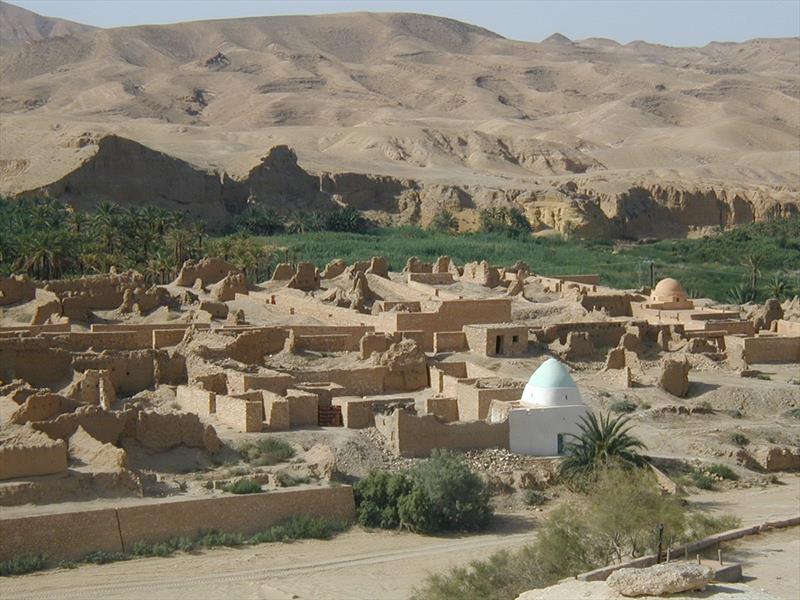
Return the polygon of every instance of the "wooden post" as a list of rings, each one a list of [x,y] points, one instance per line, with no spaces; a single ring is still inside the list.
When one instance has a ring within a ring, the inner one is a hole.
[[[666,562],[669,563],[671,558],[671,547],[668,546],[666,552]]]
[[[718,558],[720,566],[724,565],[723,564],[722,553],[720,548],[718,548]]]
[[[658,527],[658,532],[657,555],[657,564],[661,562],[662,550],[663,532],[664,528],[663,523],[660,523]]]
[[[697,556],[697,564],[700,565],[701,563],[701,558],[700,554],[695,555]]]

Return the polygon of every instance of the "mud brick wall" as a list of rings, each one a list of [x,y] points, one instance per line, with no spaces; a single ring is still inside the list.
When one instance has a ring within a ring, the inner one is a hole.
[[[206,417],[216,412],[216,395],[213,391],[209,391],[199,388],[181,385],[176,388],[176,401],[182,410],[196,414],[202,417]]]
[[[241,432],[258,432],[263,430],[264,415],[263,400],[250,400],[223,395],[217,395],[215,401],[215,414],[220,421],[228,425]]]
[[[67,444],[61,440],[50,440],[46,443],[34,445],[18,445],[6,444],[0,445],[0,480],[56,473],[67,470]]]
[[[434,332],[433,351],[437,353],[444,352],[456,352],[468,350],[468,346],[466,334],[462,331],[456,331],[452,332]]]
[[[376,415],[375,420],[377,429],[385,436],[396,455],[408,457],[427,457],[434,448],[461,449],[470,449],[495,447],[508,448],[509,442],[509,433],[508,422],[492,424],[481,421],[469,422],[442,423],[433,415],[417,416],[401,410],[397,410],[391,415]]]
[[[524,387],[524,382],[519,382],[519,384],[512,387],[482,388],[478,386],[478,382],[474,380],[464,380],[457,383],[457,394],[459,421],[473,421],[486,419],[489,413],[490,404],[493,400],[510,401],[515,401],[521,398]]]

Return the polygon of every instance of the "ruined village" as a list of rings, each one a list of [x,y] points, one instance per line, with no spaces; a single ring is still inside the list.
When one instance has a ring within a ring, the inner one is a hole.
[[[73,561],[95,551],[124,552],[143,540],[152,543],[209,530],[250,533],[299,513],[353,521],[355,510],[352,483],[377,468],[400,469],[441,449],[461,451],[489,485],[497,511],[519,510],[525,492],[549,493],[565,443],[588,411],[607,411],[622,400],[663,484],[674,492],[678,485],[666,474],[672,466],[723,462],[742,474],[737,486],[777,486],[775,475],[800,468],[797,426],[785,426],[785,412],[798,407],[800,376],[800,300],[739,307],[688,298],[679,281],[665,277],[651,289],[608,289],[596,275],[542,277],[533,265],[457,264],[444,255],[431,265],[411,256],[405,265],[390,265],[381,256],[352,264],[334,260],[320,270],[311,263],[279,264],[268,281],[252,282],[235,266],[214,257],[187,261],[171,284],[151,287],[134,271],[51,281],[33,281],[22,275],[0,279],[0,506],[0,560],[27,551]],[[293,457],[270,465],[243,460],[241,449],[272,437],[290,444]],[[230,495],[229,486],[243,479],[257,483],[262,494]]]

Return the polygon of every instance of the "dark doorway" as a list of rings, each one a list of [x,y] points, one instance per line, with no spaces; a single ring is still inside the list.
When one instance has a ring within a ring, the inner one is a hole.
[[[502,336],[496,336],[495,349],[495,354],[498,355],[502,355],[504,351],[504,337]]]

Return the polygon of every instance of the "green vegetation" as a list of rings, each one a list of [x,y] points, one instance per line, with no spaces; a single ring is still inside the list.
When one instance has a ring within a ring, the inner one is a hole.
[[[731,468],[726,465],[722,464],[713,464],[705,469],[710,473],[719,477],[723,479],[728,480],[734,481],[739,479],[739,477]]]
[[[458,567],[446,574],[430,576],[412,597],[418,600],[452,600],[461,599],[512,600],[524,591],[553,584],[561,579],[617,561],[654,552],[658,545],[657,527],[663,525],[662,541],[664,549],[670,540],[678,544],[703,538],[711,534],[738,526],[738,520],[730,516],[714,517],[687,511],[680,498],[662,494],[651,474],[645,469],[621,469],[613,467],[599,471],[594,485],[574,502],[555,509],[542,526],[535,542],[515,552],[502,551],[491,555],[488,559],[471,563],[468,567]]]
[[[262,492],[262,488],[260,484],[251,479],[241,479],[225,487],[225,491],[235,494],[245,494],[258,493]]]
[[[20,575],[40,570],[46,567],[46,557],[43,555],[36,555],[30,554],[0,562],[0,577],[7,576]]]
[[[430,458],[417,464],[406,472],[398,473],[375,471],[357,483],[355,489],[358,522],[367,527],[392,528],[401,528],[421,533],[448,531],[480,530],[486,527],[492,515],[489,490],[481,478],[471,470],[462,457],[452,452],[435,450]]]
[[[0,576],[19,575],[45,569],[55,565],[64,568],[76,568],[79,563],[92,564],[105,564],[140,557],[169,557],[178,552],[189,552],[204,548],[233,547],[278,542],[287,542],[300,539],[329,539],[336,533],[346,530],[350,526],[344,521],[320,517],[302,515],[290,518],[263,531],[258,532],[247,538],[241,534],[210,531],[203,533],[195,541],[181,536],[162,542],[154,543],[136,542],[130,554],[101,551],[96,551],[88,554],[80,561],[62,561],[54,565],[49,564],[44,555],[28,555],[18,558],[0,562]]]
[[[560,466],[560,472],[563,477],[579,485],[586,482],[586,479],[592,477],[597,470],[606,468],[612,464],[623,466],[640,466],[645,463],[638,450],[646,448],[642,442],[629,434],[630,429],[628,417],[623,416],[613,417],[609,414],[597,416],[592,412],[581,418],[579,426],[581,433],[573,437],[575,441],[567,443],[565,447],[566,457]]]
[[[254,466],[269,466],[287,461],[295,456],[295,450],[290,444],[282,440],[270,437],[266,437],[258,440],[245,442],[239,446],[239,451],[243,456],[245,461]]]
[[[527,506],[538,506],[544,503],[548,500],[547,496],[535,490],[530,489],[526,491],[524,497],[524,501]]]
[[[750,441],[748,437],[738,432],[730,433],[729,440],[731,443],[737,446],[742,447],[749,445]]]
[[[634,412],[638,408],[637,404],[629,400],[625,399],[613,403],[609,406],[609,410],[615,413],[622,414]]]
[[[707,474],[699,470],[693,470],[689,472],[687,477],[684,481],[697,488],[703,490],[714,490],[714,479]]]
[[[458,232],[459,226],[457,219],[449,210],[442,210],[435,215],[428,227],[429,230],[439,233],[453,234]]]
[[[789,409],[785,414],[785,416],[791,418],[796,419],[800,419],[800,408]]]
[[[291,487],[308,483],[312,480],[307,476],[295,476],[285,471],[281,471],[276,474],[276,480],[281,487]]]
[[[213,254],[235,263],[254,281],[266,279],[277,262],[306,259],[321,267],[336,257],[351,262],[378,254],[385,256],[394,269],[400,269],[410,255],[429,261],[448,254],[458,263],[485,259],[494,264],[511,265],[520,259],[534,266],[541,275],[598,273],[605,284],[616,287],[634,288],[649,284],[649,264],[654,263],[656,278],[675,276],[691,293],[725,301],[733,294],[737,302],[789,296],[800,291],[800,273],[786,270],[788,265],[800,265],[800,217],[749,224],[699,239],[663,241],[651,244],[627,244],[610,241],[574,240],[530,235],[530,224],[520,210],[500,208],[481,210],[479,232],[454,235],[455,217],[443,209],[426,231],[418,227],[371,228],[359,211],[349,207],[326,213],[295,212],[287,216],[262,207],[252,207],[236,219],[224,236],[210,239],[204,223],[188,221],[184,215],[149,206],[126,209],[104,201],[91,214],[79,212],[54,200],[0,200],[0,273],[22,272],[39,279],[107,272],[112,265],[119,269],[136,268],[154,284],[172,280],[184,260]]]

